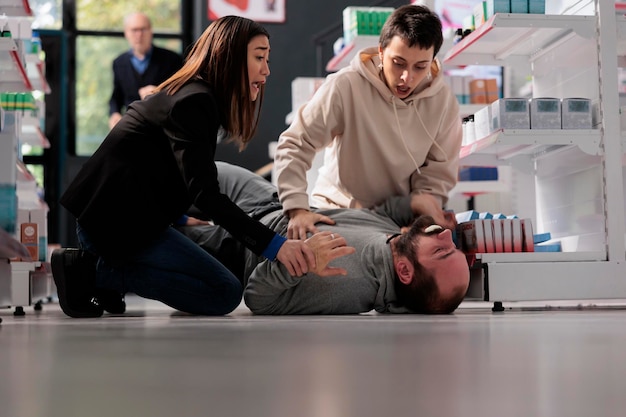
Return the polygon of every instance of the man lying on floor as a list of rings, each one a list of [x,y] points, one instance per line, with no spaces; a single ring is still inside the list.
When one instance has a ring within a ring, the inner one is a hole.
[[[432,218],[423,216],[414,221],[407,197],[394,197],[375,209],[333,209],[316,211],[333,218],[335,225],[319,224],[317,228],[333,235],[340,234],[357,253],[334,259],[332,266],[345,269],[347,275],[323,277],[310,273],[300,277],[292,277],[280,263],[268,261],[253,254],[218,226],[195,226],[178,228],[185,234],[226,265],[245,284],[244,299],[247,306],[256,314],[357,314],[375,310],[381,313],[410,313],[445,314],[454,311],[465,296],[469,283],[469,269],[465,254],[456,248],[450,230],[433,224]],[[289,218],[284,215],[274,186],[263,178],[243,168],[218,162],[220,190],[250,215],[280,234],[285,234]],[[308,240],[313,247],[328,240]],[[400,228],[412,224],[406,233],[399,234]]]

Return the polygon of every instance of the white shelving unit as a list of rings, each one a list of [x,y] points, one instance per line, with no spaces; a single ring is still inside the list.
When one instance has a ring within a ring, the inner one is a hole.
[[[351,60],[356,54],[360,50],[366,47],[377,46],[379,41],[379,35],[360,35],[355,37],[352,41],[343,47],[340,52],[333,57],[327,64],[326,71],[331,72],[335,72],[348,65]]]
[[[14,93],[30,92],[37,90],[45,94],[51,92],[45,77],[45,64],[39,57],[25,52],[25,41],[30,40],[30,22],[31,10],[27,0],[0,0],[0,14],[3,30],[11,29],[12,37],[0,37],[0,91]],[[0,183],[5,186],[14,187],[19,208],[28,213],[36,213],[43,224],[40,229],[48,228],[45,220],[47,208],[37,195],[35,180],[19,158],[21,146],[26,143],[34,146],[49,147],[49,142],[41,130],[39,118],[32,115],[30,111],[18,111],[2,111],[5,121],[0,132],[0,168]],[[23,307],[35,304],[35,308],[41,307],[38,302],[53,294],[53,285],[48,263],[39,259],[31,261],[21,261],[0,259],[0,307],[14,307],[16,316],[24,314]],[[18,209],[15,220],[16,228],[16,237],[19,238],[20,214]],[[44,111],[43,102],[38,103],[39,117],[43,117]],[[40,230],[39,235],[47,235],[47,230]],[[24,29],[25,22],[28,30]]]
[[[626,279],[624,211],[624,177],[622,173],[623,148],[618,114],[617,69],[618,56],[623,57],[626,50],[626,20],[616,16],[614,3],[597,0],[593,2],[595,16],[497,14],[450,50],[443,61],[449,65],[491,65],[524,67],[532,77],[535,97],[587,97],[600,103],[601,126],[596,130],[500,130],[461,150],[461,163],[469,165],[510,165],[528,179],[522,188],[511,190],[516,196],[533,202],[536,232],[548,231],[565,243],[563,253],[517,253],[477,255],[479,284],[475,286],[484,300],[497,302],[547,300],[626,299]]]

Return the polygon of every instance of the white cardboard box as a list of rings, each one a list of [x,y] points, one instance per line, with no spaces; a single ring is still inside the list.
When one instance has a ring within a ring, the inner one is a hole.
[[[584,98],[564,98],[561,103],[562,119],[562,129],[592,129],[592,117],[591,100]]]
[[[530,119],[529,104],[527,98],[502,98],[492,103],[491,106],[492,127],[494,130],[503,129],[530,129]]]
[[[562,122],[561,121],[561,100],[558,98],[553,98],[542,97],[538,98],[534,98],[530,99],[530,129],[561,129]]]

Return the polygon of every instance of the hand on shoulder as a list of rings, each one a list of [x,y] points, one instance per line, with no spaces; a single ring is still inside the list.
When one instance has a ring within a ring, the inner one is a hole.
[[[316,233],[319,231],[315,226],[316,223],[323,223],[331,225],[335,224],[334,220],[327,216],[312,212],[306,209],[292,209],[287,213],[290,218],[287,231],[287,237],[290,239],[298,239],[303,240],[307,239],[308,233]]]

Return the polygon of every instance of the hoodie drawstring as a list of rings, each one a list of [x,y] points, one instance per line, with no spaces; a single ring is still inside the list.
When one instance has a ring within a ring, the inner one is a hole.
[[[396,122],[402,143],[407,153],[413,162],[417,172],[421,175],[421,171],[417,163],[409,149],[404,136],[400,125],[399,118],[397,112],[397,108],[395,102],[395,96],[391,96]],[[418,119],[432,144],[434,144],[442,153],[444,157],[444,161],[448,160],[446,152],[443,149],[432,136],[428,130],[421,117],[418,111],[414,101],[410,104],[416,114]]]

